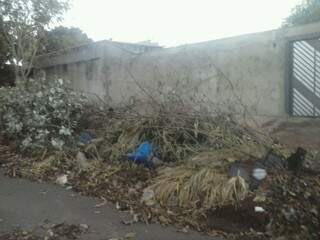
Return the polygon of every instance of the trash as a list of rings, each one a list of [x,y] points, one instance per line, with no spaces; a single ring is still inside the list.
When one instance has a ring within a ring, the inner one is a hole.
[[[98,208],[99,208],[107,204],[107,200],[103,197],[102,198],[101,196],[102,202],[97,204],[93,207]]]
[[[290,156],[287,159],[288,169],[292,171],[296,172],[303,166],[303,162],[304,162],[307,151],[304,149],[300,147],[298,147],[295,153],[294,153]]]
[[[181,231],[181,232],[186,233],[188,233],[190,230],[189,226],[185,226]]]
[[[289,221],[293,221],[295,219],[296,215],[296,211],[292,208],[291,207],[289,208],[285,208],[281,210],[281,212],[288,222]]]
[[[82,170],[87,169],[90,165],[87,158],[86,157],[83,152],[79,151],[76,156],[76,162],[78,169]]]
[[[135,213],[129,214],[126,212],[124,214],[120,214],[121,223],[123,223],[125,225],[130,225],[135,223],[139,221],[139,217],[138,214],[133,214]]]
[[[264,179],[266,177],[267,173],[265,169],[259,168],[255,168],[252,173],[252,175],[256,180],[260,181]]]
[[[237,159],[233,157],[229,157],[225,159],[230,163],[235,163],[233,162],[237,161]]]
[[[87,132],[82,132],[79,137],[79,140],[80,144],[81,144],[85,145],[91,142],[94,137],[93,137],[92,133],[85,131]]]
[[[264,208],[257,206],[254,208],[255,212],[260,213],[265,212]]]
[[[135,162],[137,164],[142,164],[147,167],[152,167],[153,164],[151,160],[152,159],[153,151],[152,144],[148,142],[144,142],[139,145],[139,147],[132,153],[128,154],[128,160]]]
[[[143,190],[143,194],[141,200],[141,202],[147,205],[148,206],[152,206],[156,204],[155,198],[155,194],[153,190],[149,188],[147,188]]]
[[[267,170],[268,171],[283,169],[284,167],[284,162],[280,156],[272,151],[271,149],[267,154],[265,158],[262,163],[263,168]]]
[[[130,233],[125,234],[125,239],[130,239],[135,238],[136,234],[137,233],[132,232],[128,232]]]
[[[266,200],[266,196],[262,194],[258,194],[254,197],[253,201],[256,202],[265,202]]]
[[[163,161],[156,157],[154,157],[151,159],[152,165],[155,169],[156,168],[163,165],[164,164]]]
[[[61,174],[63,175],[59,175],[56,180],[56,183],[61,186],[65,186],[68,182],[68,176],[65,174]]]
[[[79,227],[85,230],[88,230],[89,228],[90,227],[86,224],[79,224]]]

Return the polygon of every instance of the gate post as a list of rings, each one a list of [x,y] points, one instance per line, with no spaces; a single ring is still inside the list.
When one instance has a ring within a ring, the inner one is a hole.
[[[285,45],[285,104],[286,112],[291,116],[293,116],[293,102],[292,104],[293,98],[292,79],[293,59],[293,42],[291,41],[287,41]]]

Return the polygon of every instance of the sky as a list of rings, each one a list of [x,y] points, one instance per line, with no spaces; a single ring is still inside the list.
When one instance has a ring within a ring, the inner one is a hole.
[[[71,8],[66,14],[63,25],[78,27],[84,31],[91,38],[96,41],[98,40],[111,39],[115,41],[132,42],[132,43],[150,40],[158,43],[162,46],[175,46],[183,44],[199,42],[249,33],[274,29],[280,27],[283,20],[290,12],[295,5],[301,2],[301,0],[73,0]]]

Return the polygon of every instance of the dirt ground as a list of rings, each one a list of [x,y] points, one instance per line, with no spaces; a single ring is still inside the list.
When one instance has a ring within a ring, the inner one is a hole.
[[[302,119],[296,118],[289,121],[271,121],[264,124],[264,128],[268,131],[283,144],[289,148],[294,149],[298,147],[302,147],[309,151],[314,150],[320,150],[320,119]]]

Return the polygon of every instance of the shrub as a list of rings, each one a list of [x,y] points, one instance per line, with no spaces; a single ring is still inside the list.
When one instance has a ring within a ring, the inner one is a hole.
[[[11,139],[16,141],[19,147],[23,150],[46,147],[61,149],[65,146],[72,146],[75,142],[75,131],[83,111],[83,107],[86,100],[83,94],[78,93],[68,88],[62,79],[51,80],[53,81],[35,80],[29,80],[28,85],[24,83],[17,83],[17,86],[12,88],[0,88],[0,103],[1,123],[4,133]]]

